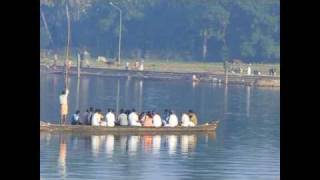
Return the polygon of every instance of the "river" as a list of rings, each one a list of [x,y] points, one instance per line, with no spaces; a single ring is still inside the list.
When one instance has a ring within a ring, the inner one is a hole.
[[[197,113],[200,123],[212,120],[220,120],[220,125],[215,134],[189,135],[125,136],[114,135],[94,136],[75,134],[60,134],[40,133],[40,176],[44,179],[162,179],[170,180],[177,179],[279,179],[280,175],[280,92],[279,88],[262,88],[239,86],[230,86],[226,87],[222,84],[204,83],[194,84],[188,81],[179,81],[143,80],[131,78],[112,78],[92,76],[84,76],[78,81],[75,76],[70,78],[69,110],[73,113],[77,109],[84,111],[89,107],[100,108],[105,113],[108,107],[117,110],[121,108],[134,108],[138,111],[149,111],[153,110],[162,113],[164,109],[173,109],[178,114],[191,109]],[[41,120],[57,123],[59,119],[59,94],[64,85],[63,75],[41,74],[40,83],[40,114]]]

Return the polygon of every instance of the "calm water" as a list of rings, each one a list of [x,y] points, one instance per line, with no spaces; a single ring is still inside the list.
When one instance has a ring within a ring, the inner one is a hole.
[[[70,79],[70,86],[69,108],[72,112],[77,109],[84,110],[90,106],[100,108],[104,111],[110,107],[116,110],[122,108],[135,108],[139,111],[144,110],[154,110],[162,112],[166,108],[174,109],[178,114],[192,108],[198,115],[200,122],[219,119],[221,123],[216,134],[189,135],[127,136],[112,135],[98,136],[40,133],[40,176],[44,179],[162,179],[170,180],[177,179],[279,179],[280,173],[280,93],[279,89],[263,89],[238,86],[230,86],[226,88],[222,85],[207,83],[193,84],[189,82],[142,80],[122,78],[82,77],[78,82],[75,77]],[[53,122],[58,122],[59,116],[59,107],[58,96],[63,87],[63,77],[59,75],[41,75],[41,120]]]

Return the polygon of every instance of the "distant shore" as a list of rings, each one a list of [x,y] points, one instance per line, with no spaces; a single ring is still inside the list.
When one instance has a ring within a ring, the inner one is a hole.
[[[81,68],[81,75],[93,75],[97,76],[120,77],[125,77],[146,79],[169,80],[179,80],[192,81],[192,76],[195,75],[200,79],[200,82],[225,83],[225,75],[222,70],[213,72],[207,71],[198,71],[186,72],[185,70],[177,71],[170,71],[163,69],[161,71],[153,70],[149,68],[144,68],[147,70],[141,71],[134,69],[125,70],[124,67],[110,66],[100,66],[96,64],[92,65],[89,67],[85,67]],[[235,84],[252,86],[269,87],[280,87],[280,76],[258,75],[248,75],[232,74],[228,74],[228,84]],[[47,63],[41,63],[40,66],[40,71],[44,73],[62,74],[65,68],[60,64],[57,63],[56,69],[52,69]],[[77,69],[76,65],[71,67],[70,75],[77,75]],[[192,83],[196,84],[199,82],[194,82]]]

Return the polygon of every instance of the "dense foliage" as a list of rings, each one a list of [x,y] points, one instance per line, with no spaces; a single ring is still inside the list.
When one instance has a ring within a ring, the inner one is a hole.
[[[232,58],[258,62],[279,62],[280,52],[280,0],[113,0],[114,4],[122,9],[123,30],[122,35],[122,57],[131,58],[146,58],[192,60],[219,61]],[[41,49],[65,50],[67,35],[66,3],[68,3],[71,16],[71,51],[74,53],[86,47],[93,56],[117,57],[119,22],[119,11],[109,4],[110,0],[41,0],[40,19]]]

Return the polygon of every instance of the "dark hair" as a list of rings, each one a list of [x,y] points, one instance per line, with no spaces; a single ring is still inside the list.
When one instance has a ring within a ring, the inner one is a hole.
[[[193,113],[193,111],[191,110],[189,110],[189,113]]]
[[[147,116],[152,117],[152,113],[149,111],[147,114]]]
[[[136,112],[136,111],[133,107],[132,112]]]
[[[107,108],[109,109],[106,111],[111,112],[112,111],[111,108]]]
[[[90,111],[94,111],[94,108],[92,107],[89,108]]]
[[[124,109],[120,109],[120,113],[124,113]]]
[[[78,110],[77,109],[76,114],[79,114],[80,112],[80,110]]]
[[[61,93],[61,94],[65,94],[66,93],[64,89]]]
[[[141,112],[139,115],[139,119],[142,119],[143,117],[146,113],[145,112]]]

